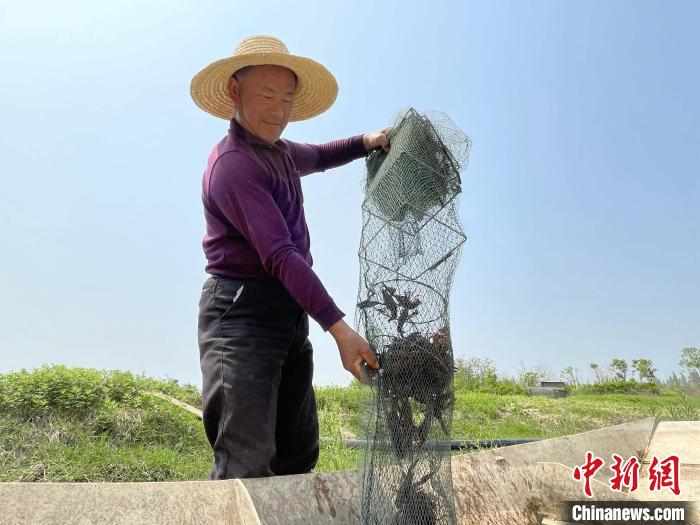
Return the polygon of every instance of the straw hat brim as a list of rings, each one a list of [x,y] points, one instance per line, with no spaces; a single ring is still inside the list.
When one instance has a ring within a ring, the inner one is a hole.
[[[334,77],[323,65],[309,58],[295,55],[279,53],[249,53],[244,55],[230,57],[213,62],[196,74],[192,80],[190,90],[193,101],[202,109],[215,116],[228,120],[233,118],[235,110],[234,104],[228,93],[228,80],[236,70],[249,66],[269,64],[286,67],[294,71],[298,79],[290,121],[296,121],[308,119],[318,115],[328,109],[336,99],[339,88]]]

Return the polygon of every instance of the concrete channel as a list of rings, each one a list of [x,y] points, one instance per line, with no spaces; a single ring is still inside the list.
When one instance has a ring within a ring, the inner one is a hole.
[[[606,460],[606,467],[594,477],[594,501],[633,500],[668,500],[691,501],[687,523],[700,525],[700,422],[662,422],[657,426],[653,417],[639,421],[559,438],[454,456],[451,461],[458,521],[460,525],[528,525],[563,523],[559,502],[584,499],[580,483],[573,480],[572,467],[583,463],[587,450]],[[0,524],[154,524],[240,524],[244,525],[321,524],[360,524],[359,497],[355,470],[268,478],[219,481],[128,483],[0,483]],[[611,474],[607,467],[614,453],[626,458],[637,456],[644,472],[653,456],[678,455],[681,461],[682,493],[676,497],[668,491],[650,492],[642,488],[633,494],[611,491],[607,481]]]

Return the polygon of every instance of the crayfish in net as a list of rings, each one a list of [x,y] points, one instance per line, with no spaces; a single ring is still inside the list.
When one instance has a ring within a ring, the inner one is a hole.
[[[412,453],[423,451],[428,438],[432,423],[436,420],[440,425],[444,436],[449,436],[449,425],[444,416],[453,403],[452,379],[454,368],[445,328],[429,338],[415,332],[405,337],[397,337],[379,354],[380,370],[377,380],[384,399],[386,423],[397,458],[401,459]]]

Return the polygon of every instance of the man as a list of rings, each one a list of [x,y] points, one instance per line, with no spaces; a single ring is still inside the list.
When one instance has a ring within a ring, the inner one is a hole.
[[[205,270],[212,276],[204,282],[200,303],[198,336],[203,383],[203,417],[206,433],[214,451],[215,461],[209,479],[243,478],[310,472],[318,458],[318,421],[312,383],[312,346],[307,337],[309,315],[335,338],[344,368],[362,380],[364,364],[377,369],[378,363],[367,342],[343,320],[344,313],[339,310],[312,269],[309,235],[304,216],[300,176],[341,165],[366,155],[371,148],[389,148],[386,129],[320,145],[302,144],[279,138],[289,121],[310,118],[326,110],[334,102],[338,87],[333,76],[320,64],[308,58],[291,55],[282,41],[270,36],[252,36],[241,41],[233,56],[210,64],[192,79],[191,97],[203,110],[231,121],[230,133],[212,150],[203,179],[202,193],[207,229],[203,244],[208,263]]]

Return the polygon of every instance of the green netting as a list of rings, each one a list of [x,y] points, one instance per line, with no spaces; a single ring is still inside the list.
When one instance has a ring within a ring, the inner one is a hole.
[[[465,237],[457,213],[457,198],[461,190],[460,172],[468,161],[470,141],[445,114],[435,112],[427,116],[409,108],[398,114],[389,134],[391,145],[389,152],[375,151],[368,157],[362,233],[359,252],[361,272],[355,323],[379,358],[381,369],[371,375],[372,394],[361,411],[361,431],[368,442],[357,460],[363,524],[456,524],[450,462],[451,423],[454,400],[453,376],[454,372],[449,320],[449,293],[454,272]]]

